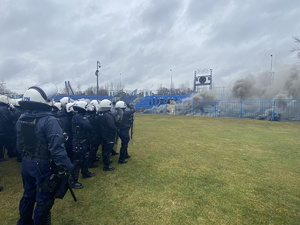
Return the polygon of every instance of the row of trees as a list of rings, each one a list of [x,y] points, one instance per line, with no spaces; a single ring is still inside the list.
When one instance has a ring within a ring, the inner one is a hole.
[[[179,95],[192,94],[193,92],[193,91],[189,86],[188,84],[182,84],[178,87],[180,88],[173,88],[159,87],[157,90],[157,94],[160,95]]]
[[[159,95],[177,95],[188,94],[192,94],[193,90],[187,85],[189,84],[182,84],[178,86],[180,87],[178,88],[169,88],[160,86],[156,91],[158,96]],[[106,86],[100,86],[98,92],[98,94],[104,96],[108,96],[110,91],[114,89],[114,95],[121,97],[124,96],[131,94],[127,91],[124,91],[124,86],[122,86],[104,85]],[[78,86],[74,89],[73,87],[74,94],[79,95],[96,95],[97,93],[97,87],[93,86],[88,87],[86,90],[82,91],[81,90],[80,86]],[[68,92],[65,86],[64,88],[60,90],[60,94],[67,94]],[[138,94],[138,95],[142,96],[144,91],[150,91],[146,89],[144,90],[140,90]]]
[[[6,84],[2,81],[0,83],[0,94],[5,95],[3,94],[8,94],[13,93],[8,89],[6,88]]]

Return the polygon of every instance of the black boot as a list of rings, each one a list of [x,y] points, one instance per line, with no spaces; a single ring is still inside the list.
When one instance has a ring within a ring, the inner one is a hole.
[[[103,171],[111,171],[115,169],[115,168],[109,165],[110,166],[105,166],[103,167]]]
[[[125,160],[126,148],[122,147],[121,146],[120,153],[118,164],[123,164],[128,162],[129,161]]]
[[[93,177],[97,174],[93,173],[92,173],[88,171],[88,172],[82,174],[82,178],[88,178]]]
[[[124,164],[128,162],[128,161],[124,159],[125,160],[120,161],[119,159],[118,164]]]
[[[125,159],[131,158],[132,157],[128,154],[128,150],[126,146],[125,157]]]
[[[72,177],[74,176],[71,176],[69,180],[70,186],[74,189],[79,189],[83,188],[83,185],[79,182]]]
[[[70,183],[71,187],[74,189],[79,189],[83,188],[83,185],[82,184],[78,182],[73,181],[71,182]]]
[[[111,154],[112,156],[120,154],[114,150],[112,150]]]

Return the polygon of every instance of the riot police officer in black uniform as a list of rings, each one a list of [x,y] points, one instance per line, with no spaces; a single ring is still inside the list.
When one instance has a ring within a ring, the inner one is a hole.
[[[118,125],[121,121],[123,112],[121,109],[116,107],[116,103],[114,100],[112,103],[111,112],[115,119],[117,127]],[[111,155],[114,156],[120,154],[117,151],[119,137],[117,133],[116,132],[114,140],[115,139],[113,147],[111,151]]]
[[[68,102],[70,103],[62,104],[61,102],[61,110],[62,111],[58,112],[57,117],[59,120],[61,124],[65,137],[65,147],[69,158],[72,159],[72,142],[73,138],[72,127],[72,121],[74,113],[73,106],[74,103]]]
[[[101,127],[101,134],[103,142],[102,150],[102,154],[104,165],[103,170],[106,171],[111,171],[115,169],[115,168],[110,165],[111,161],[110,160],[110,154],[114,144],[115,139],[115,135],[118,129],[116,125],[115,119],[112,113],[111,112],[111,108],[112,104],[110,100],[106,99],[105,99],[100,102],[100,109],[98,115],[98,120]]]
[[[23,100],[19,102],[20,106],[28,111],[21,115],[16,125],[17,131],[17,148],[24,151],[22,162],[21,170],[24,192],[19,205],[20,218],[17,225],[26,224],[51,224],[51,209],[54,203],[54,194],[47,188],[51,177],[54,173],[54,167],[59,165],[66,171],[72,171],[73,165],[68,157],[63,144],[64,138],[61,127],[57,119],[52,115],[51,110],[53,99],[57,93],[57,89],[55,85],[51,83],[47,83],[40,85],[32,86],[24,93]]]
[[[132,124],[133,114],[135,113],[135,109],[129,105],[122,101],[118,101],[116,104],[116,108],[119,108],[123,110],[123,115],[119,127],[118,125],[119,130],[118,134],[121,140],[121,144],[119,160],[118,162],[119,164],[123,164],[129,162],[125,159],[130,158],[130,155],[128,153],[128,144],[130,140],[129,130],[130,130]]]
[[[73,154],[74,172],[73,177],[76,183],[78,183],[78,179],[80,170],[81,169],[82,178],[89,178],[95,176],[95,173],[91,173],[88,169],[89,156],[88,147],[89,143],[88,136],[92,129],[92,127],[86,115],[86,113],[88,102],[81,100],[74,102],[73,108],[76,112],[73,117],[72,121],[73,141]]]
[[[13,133],[14,127],[13,123],[14,119],[13,114],[9,107],[9,100],[8,96],[0,95],[0,162],[6,160],[4,154],[5,154],[4,149],[6,148],[8,152],[7,153],[9,157],[13,157],[15,156],[13,152],[12,138],[11,138]]]
[[[91,168],[95,168],[99,166],[95,164],[97,155],[98,147],[99,149],[100,144],[102,144],[101,129],[101,128],[98,123],[97,115],[98,107],[99,109],[99,104],[97,100],[93,100],[88,104],[87,109],[87,113],[88,119],[91,125],[92,125],[92,129],[89,136],[89,146],[90,150],[89,155],[89,160],[88,167]]]
[[[16,124],[21,115],[26,111],[20,107],[19,102],[23,99],[15,99],[17,100],[13,101],[13,106],[12,111],[14,118],[14,135],[12,136],[13,142],[14,150],[16,153],[17,157],[17,161],[20,162],[21,162],[23,153],[18,151],[16,145],[17,141],[15,140],[17,139],[16,134]]]

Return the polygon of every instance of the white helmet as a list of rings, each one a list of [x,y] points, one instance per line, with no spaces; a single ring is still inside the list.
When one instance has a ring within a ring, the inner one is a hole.
[[[74,103],[67,103],[65,107],[66,107],[66,110],[68,113],[74,111],[73,107]]]
[[[107,99],[103,99],[100,103],[100,111],[105,111],[110,110],[112,106],[112,102],[111,101]]]
[[[60,99],[61,106],[64,107],[65,107],[67,103],[71,103],[75,101],[69,97],[64,97]]]
[[[99,105],[99,101],[94,99],[95,100],[91,100],[90,103],[90,104]]]
[[[76,101],[75,100],[73,107],[74,110],[77,111],[86,111],[87,109],[87,105],[89,104],[85,101],[80,100]]]
[[[7,104],[9,104],[9,98],[8,97],[4,95],[0,95],[0,102]]]
[[[60,112],[62,109],[62,107],[60,102],[55,102],[53,106],[56,107]]]
[[[91,100],[84,98],[79,98],[81,99],[77,99],[77,101],[84,101],[88,103],[89,105],[90,101]]]
[[[91,112],[96,111],[97,111],[97,107],[93,104],[89,103],[87,106],[87,111]]]
[[[53,104],[53,100],[57,93],[57,88],[54,84],[50,83],[46,83],[42,84],[30,87],[24,94],[23,96],[23,100],[19,102],[20,106],[26,109],[45,109],[45,107],[51,107]]]
[[[20,107],[19,101],[22,101],[22,98],[18,98],[20,99],[14,99],[13,104],[15,107]]]
[[[124,109],[127,107],[126,103],[123,101],[118,101],[115,106],[115,108],[119,108]]]
[[[100,106],[100,104],[98,100],[93,100],[88,104],[94,105],[95,106],[97,111],[99,110]]]

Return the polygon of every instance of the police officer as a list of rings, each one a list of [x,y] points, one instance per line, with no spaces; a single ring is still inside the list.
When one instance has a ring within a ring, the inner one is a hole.
[[[89,143],[88,136],[92,129],[92,126],[87,118],[86,113],[88,102],[81,100],[77,100],[79,101],[74,102],[73,108],[76,112],[73,117],[72,121],[73,141],[73,153],[74,173],[73,177],[78,184],[78,178],[80,170],[81,169],[82,178],[89,178],[95,176],[95,173],[91,173],[88,169],[89,156],[88,147]]]
[[[135,113],[135,109],[131,106],[122,101],[118,101],[116,104],[116,108],[119,108],[123,110],[123,114],[121,122],[119,126],[119,130],[118,134],[121,140],[121,144],[119,160],[118,162],[119,164],[123,164],[128,162],[126,159],[131,157],[128,154],[128,144],[130,140],[129,130],[130,130],[132,124],[133,114]]]
[[[117,127],[119,125],[122,119],[123,113],[122,109],[121,109],[117,107],[116,106],[116,102],[112,102],[112,105],[111,112],[113,115],[115,119]],[[120,154],[117,151],[118,141],[119,137],[117,133],[116,132],[114,140],[115,139],[113,147],[111,153],[112,156]]]
[[[89,136],[89,146],[90,150],[88,167],[91,168],[95,168],[99,166],[95,164],[97,155],[97,152],[100,144],[102,144],[102,139],[100,134],[101,130],[99,129],[101,129],[97,121],[97,111],[99,107],[99,104],[97,100],[93,100],[88,104],[87,109],[88,120],[92,126],[92,129]]]
[[[14,119],[14,132],[12,137],[13,143],[12,143],[14,148],[14,152],[16,152],[17,157],[17,161],[20,162],[21,162],[22,158],[22,152],[19,152],[16,147],[16,138],[17,140],[16,133],[16,124],[21,115],[22,114],[24,113],[24,109],[21,108],[19,104],[19,101],[23,100],[21,99],[15,99],[12,104],[12,111]]]
[[[61,104],[61,111],[58,112],[57,117],[59,120],[61,124],[65,137],[65,147],[69,158],[72,159],[72,141],[73,137],[72,128],[72,119],[74,114],[73,105],[75,103],[73,103],[69,102],[71,103]]]
[[[13,118],[14,120],[13,114],[9,107],[9,99],[8,97],[4,95],[0,95],[0,162],[6,160],[4,157],[4,149],[6,148],[8,152],[7,152],[9,157],[14,157],[12,141],[11,136],[12,138],[14,124],[13,126]]]
[[[53,104],[52,113],[54,116],[54,117],[58,118],[58,114],[61,112],[62,108],[61,103],[60,102],[56,102]]]
[[[16,125],[17,131],[17,148],[24,150],[24,155],[22,159],[21,173],[22,177],[24,191],[23,196],[20,201],[19,209],[20,217],[18,221],[18,225],[25,224],[51,224],[51,209],[54,203],[54,194],[45,188],[49,182],[51,176],[54,172],[54,167],[59,165],[63,167],[65,171],[72,171],[73,165],[68,157],[63,144],[64,138],[61,127],[57,119],[52,115],[51,110],[53,99],[57,93],[57,89],[55,85],[51,83],[47,83],[39,85],[32,86],[24,93],[23,100],[19,102],[20,106],[28,112],[21,115]]]
[[[101,134],[103,142],[102,151],[102,156],[104,164],[103,170],[106,171],[111,171],[115,169],[115,168],[110,165],[111,161],[110,160],[110,156],[111,150],[113,147],[115,139],[115,135],[118,129],[116,125],[115,119],[111,111],[112,104],[110,100],[106,99],[105,99],[100,102],[100,109],[98,115],[98,120],[101,127]]]

